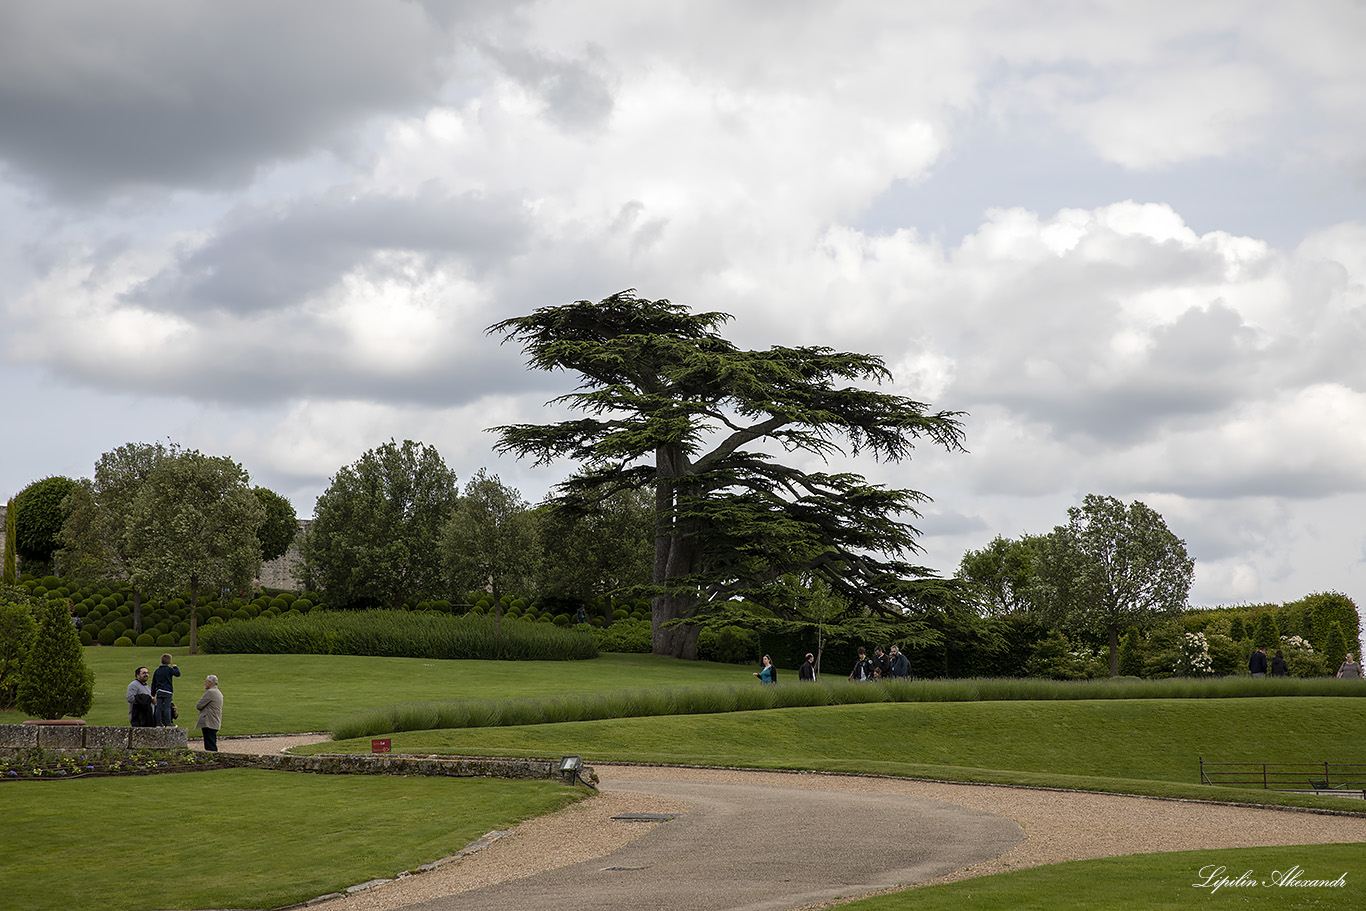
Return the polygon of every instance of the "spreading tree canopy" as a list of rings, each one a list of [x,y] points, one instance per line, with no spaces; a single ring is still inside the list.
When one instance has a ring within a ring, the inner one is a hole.
[[[61,476],[52,476],[29,484],[14,499],[16,514],[16,551],[19,556],[39,564],[47,564],[59,546],[58,538],[65,516],[63,501],[77,483],[70,478]]]
[[[67,573],[75,580],[84,583],[109,580],[129,583],[133,588],[133,628],[135,633],[142,633],[141,598],[143,581],[137,577],[134,562],[134,538],[129,534],[133,504],[150,474],[169,456],[180,454],[180,449],[173,444],[169,449],[162,444],[128,443],[104,454],[96,461],[93,479],[80,479],[65,500],[67,516],[60,535],[62,546],[59,556]]]
[[[545,464],[562,457],[580,461],[584,469],[558,486],[556,501],[571,511],[625,489],[646,488],[654,492],[656,521],[652,588],[653,651],[658,654],[695,658],[697,628],[682,622],[696,617],[700,606],[755,594],[786,573],[809,573],[823,580],[835,593],[871,612],[897,615],[940,593],[945,583],[905,558],[916,551],[917,530],[906,521],[928,497],[915,490],[882,488],[853,473],[808,471],[774,457],[772,451],[822,456],[870,454],[879,460],[904,461],[922,437],[951,451],[963,448],[958,412],[931,412],[921,402],[864,388],[891,379],[881,358],[815,346],[741,350],[717,332],[732,317],[718,312],[696,313],[666,300],[648,301],[627,290],[597,302],[579,301],[496,323],[488,331],[521,344],[533,368],[576,372],[581,379],[577,390],[557,400],[586,414],[574,421],[500,426],[498,449]]]
[[[1087,494],[1081,506],[1068,509],[1069,521],[1038,541],[1032,597],[1045,615],[1068,628],[1100,634],[1108,638],[1110,674],[1118,675],[1119,635],[1127,630],[1146,627],[1183,610],[1193,581],[1194,560],[1188,556],[1184,542],[1169,530],[1161,515],[1137,500],[1127,506],[1113,497]]]
[[[559,508],[552,500],[535,510],[540,522],[542,555],[535,587],[539,593],[582,602],[617,591],[648,586],[652,581],[655,529],[655,502],[652,490],[624,489],[598,500],[590,512],[572,512]]]
[[[967,584],[981,612],[989,616],[1003,616],[1028,610],[1031,606],[1030,593],[1033,582],[1038,537],[1026,535],[1019,539],[1007,539],[999,535],[981,550],[965,552],[956,576]]]
[[[493,596],[496,632],[501,633],[501,596],[513,588],[528,589],[534,576],[539,548],[535,515],[516,489],[503,485],[497,476],[480,469],[468,483],[444,531],[442,551],[447,569],[454,584],[462,590],[489,588]]]
[[[399,444],[391,439],[337,472],[327,490],[317,499],[314,524],[307,540],[306,556],[312,573],[316,573],[331,603],[353,606],[401,607],[409,598],[438,596],[447,591],[442,566],[440,539],[458,499],[457,479],[435,448],[408,439]]]
[[[258,532],[263,562],[274,560],[286,554],[298,531],[298,520],[294,507],[288,499],[273,491],[259,486],[252,489],[265,511],[265,519]]]
[[[201,586],[247,588],[260,566],[261,556],[257,532],[265,518],[265,511],[249,485],[248,472],[230,458],[205,456],[194,450],[176,451],[161,460],[142,483],[129,511],[127,536],[131,550],[133,575],[146,589],[168,599],[187,589],[191,591],[190,652],[196,653],[198,597]]]

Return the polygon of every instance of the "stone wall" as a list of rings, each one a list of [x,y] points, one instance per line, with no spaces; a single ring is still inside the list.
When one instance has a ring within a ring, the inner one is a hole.
[[[70,724],[0,724],[0,751],[26,751],[35,749],[84,751],[110,749],[120,751],[147,749],[185,749],[188,743],[188,731],[179,727],[123,727]]]
[[[308,531],[313,523],[313,519],[301,519],[298,523],[298,531],[294,540],[285,554],[280,557],[262,564],[258,578],[262,587],[292,591],[302,591],[304,587],[299,575],[302,565],[302,560],[298,546],[299,536]]]
[[[244,754],[219,752],[219,763],[272,770],[329,774],[385,774],[405,776],[472,777],[526,780],[561,780],[558,760],[394,756],[366,754],[344,754],[299,756],[288,754]],[[592,768],[585,765],[580,774],[583,779],[595,783],[599,780]]]

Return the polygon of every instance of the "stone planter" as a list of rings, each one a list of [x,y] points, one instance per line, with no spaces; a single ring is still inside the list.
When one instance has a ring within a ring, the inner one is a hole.
[[[78,750],[84,748],[84,737],[86,722],[81,719],[54,719],[50,720],[32,720],[23,722],[21,726],[37,728],[37,745],[43,749]]]
[[[111,749],[124,751],[142,749],[174,750],[186,748],[188,744],[188,731],[179,727],[134,728],[123,726],[110,726],[88,725],[80,719],[63,719],[56,721],[31,721],[18,724],[0,725],[0,750],[31,750],[37,748],[53,750],[96,750]]]

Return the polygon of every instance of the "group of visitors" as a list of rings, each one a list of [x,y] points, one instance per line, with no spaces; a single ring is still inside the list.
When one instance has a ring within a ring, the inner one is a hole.
[[[1263,646],[1257,648],[1249,658],[1249,670],[1252,677],[1263,678],[1268,677],[1268,667],[1267,648]],[[1336,678],[1355,679],[1362,677],[1361,668],[1352,653],[1347,653],[1336,674]],[[1286,677],[1290,671],[1282,649],[1277,649],[1269,664],[1271,677]]]
[[[181,675],[170,654],[163,654],[157,672],[149,673],[148,667],[137,667],[133,681],[128,685],[126,698],[129,706],[129,724],[134,727],[174,726],[178,713],[174,703],[174,679]],[[217,734],[221,727],[223,696],[219,689],[217,675],[208,675],[204,682],[204,693],[195,705],[199,713],[195,728],[203,731],[205,751],[217,751]]]
[[[857,649],[857,661],[848,679],[852,681],[861,681],[885,679],[913,679],[909,660],[896,645],[891,645],[885,654],[880,646],[874,648],[873,655],[869,656],[863,646]],[[769,655],[765,654],[761,660],[761,670],[752,674],[763,683],[777,683],[777,670]],[[815,657],[813,653],[807,653],[803,662],[798,669],[798,682],[816,682]]]
[[[865,648],[861,647],[857,650],[858,659],[848,678],[851,681],[860,681],[890,679],[912,679],[913,675],[910,666],[909,660],[896,645],[891,645],[885,654],[881,646],[875,646],[871,657],[867,655]]]

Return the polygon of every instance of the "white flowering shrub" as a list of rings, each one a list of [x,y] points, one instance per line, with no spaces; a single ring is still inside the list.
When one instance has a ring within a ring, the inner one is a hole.
[[[1208,676],[1213,674],[1213,663],[1210,656],[1208,644],[1204,633],[1185,633],[1178,642],[1177,659],[1173,671],[1180,676]]]

